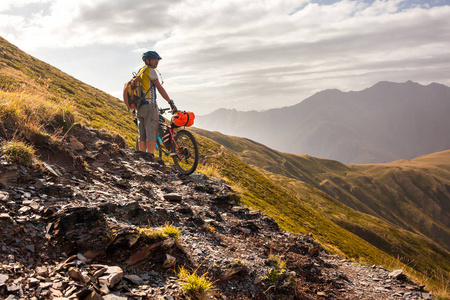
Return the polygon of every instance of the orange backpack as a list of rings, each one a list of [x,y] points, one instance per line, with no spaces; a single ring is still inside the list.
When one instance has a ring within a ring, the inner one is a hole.
[[[124,85],[123,94],[124,101],[128,109],[138,109],[140,106],[142,101],[145,97],[146,96],[142,97],[141,93],[142,95],[140,80],[140,75],[147,70],[148,66],[145,66],[138,74],[134,74],[133,78]]]
[[[178,112],[175,112],[171,120],[172,126],[177,127],[181,127],[185,126],[188,127],[193,125],[194,124],[195,114],[192,112],[180,111],[176,111]]]

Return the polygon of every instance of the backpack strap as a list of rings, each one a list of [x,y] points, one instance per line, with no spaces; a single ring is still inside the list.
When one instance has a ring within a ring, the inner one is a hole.
[[[142,73],[143,73],[150,67],[147,65],[145,65],[138,73],[136,76],[136,77],[142,75]]]
[[[136,76],[136,77],[140,76],[139,77],[150,67],[147,65],[145,65],[138,73]],[[141,95],[141,101],[145,100],[145,98],[150,90],[151,86],[143,96]],[[141,84],[139,80],[140,91],[141,90],[140,94],[143,94],[142,93],[142,89]]]

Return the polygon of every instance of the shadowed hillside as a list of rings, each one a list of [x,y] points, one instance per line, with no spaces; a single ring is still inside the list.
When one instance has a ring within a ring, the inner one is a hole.
[[[198,116],[198,127],[230,135],[244,137],[260,142],[276,150],[297,154],[303,153],[316,157],[327,158],[347,163],[380,163],[403,159],[409,159],[429,153],[450,149],[450,117],[450,87],[435,83],[425,86],[409,81],[405,83],[382,82],[362,91],[345,93],[338,90],[328,90],[320,92],[293,106],[259,112],[241,112],[234,110],[221,109],[205,116]]]

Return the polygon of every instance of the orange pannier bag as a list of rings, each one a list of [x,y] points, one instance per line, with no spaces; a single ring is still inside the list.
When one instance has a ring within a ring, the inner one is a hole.
[[[185,126],[188,127],[193,125],[194,124],[195,114],[192,112],[180,111],[176,111],[172,117],[171,122],[173,126],[177,127],[181,127]]]

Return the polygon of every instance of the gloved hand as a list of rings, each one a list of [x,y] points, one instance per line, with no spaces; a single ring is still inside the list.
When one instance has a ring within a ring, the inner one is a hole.
[[[173,100],[170,100],[169,104],[173,112],[177,111],[177,107],[175,105]]]

